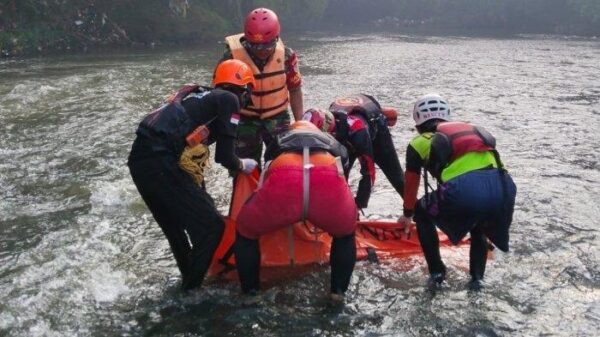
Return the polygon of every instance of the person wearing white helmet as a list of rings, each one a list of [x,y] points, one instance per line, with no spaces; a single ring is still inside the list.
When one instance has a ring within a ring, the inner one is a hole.
[[[493,136],[484,128],[467,123],[451,121],[452,110],[446,99],[436,94],[429,94],[418,99],[413,108],[413,115],[419,135],[412,139],[407,148],[403,214],[398,221],[409,230],[414,216],[419,238],[429,270],[430,277],[428,282],[430,286],[439,286],[445,279],[446,269],[440,255],[436,225],[444,232],[454,244],[460,242],[468,232],[471,238],[470,257],[470,288],[476,290],[481,287],[486,265],[488,243],[488,239],[502,251],[508,251],[508,231],[512,220],[516,191],[516,187],[511,177],[506,171],[500,159]],[[422,170],[425,182],[425,195],[417,201],[417,194]],[[427,171],[438,181],[438,190],[430,191],[427,179]]]

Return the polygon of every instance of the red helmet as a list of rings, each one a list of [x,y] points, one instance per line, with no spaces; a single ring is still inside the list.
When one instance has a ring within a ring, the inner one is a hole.
[[[271,42],[278,38],[280,31],[280,24],[277,15],[272,10],[265,8],[258,8],[251,11],[246,17],[244,27],[244,33],[247,40],[251,43],[262,44]]]
[[[332,133],[335,129],[335,120],[333,114],[327,110],[311,108],[305,112],[303,116],[303,120],[309,121],[322,131]]]

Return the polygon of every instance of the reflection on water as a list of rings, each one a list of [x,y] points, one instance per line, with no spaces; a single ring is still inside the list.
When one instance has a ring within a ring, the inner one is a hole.
[[[239,295],[237,284],[210,282],[203,290],[186,295],[179,292],[178,272],[165,239],[138,195],[124,165],[138,120],[181,84],[193,81],[208,83],[214,65],[221,52],[220,47],[190,50],[57,57],[45,59],[9,60],[0,61],[0,265],[0,336],[283,336],[595,336],[600,325],[599,206],[599,139],[600,83],[599,41],[528,36],[517,39],[495,39],[361,35],[350,37],[305,37],[289,42],[300,53],[306,107],[326,107],[335,96],[355,92],[372,93],[384,104],[395,106],[402,113],[392,134],[400,156],[414,132],[408,112],[414,99],[427,92],[440,92],[451,101],[459,119],[481,123],[498,137],[499,149],[519,188],[510,254],[496,253],[488,267],[485,290],[478,294],[467,292],[468,254],[459,248],[444,251],[443,256],[450,269],[448,284],[435,294],[425,289],[425,266],[421,256],[377,265],[358,263],[345,306],[334,306],[324,299],[329,275],[327,266],[269,285],[256,304],[248,303]],[[394,219],[400,214],[401,201],[380,172],[367,217]],[[215,164],[210,174],[208,187],[222,212],[226,212],[231,181]],[[350,182],[356,187],[358,175],[354,173]]]

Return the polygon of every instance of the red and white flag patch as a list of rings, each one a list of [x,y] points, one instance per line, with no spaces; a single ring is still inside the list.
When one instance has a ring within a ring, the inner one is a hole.
[[[240,114],[238,113],[233,113],[231,116],[230,123],[237,125],[239,124],[240,116]]]
[[[351,131],[355,132],[362,129],[366,128],[365,124],[363,123],[362,119],[351,116],[349,116],[347,120],[347,122],[349,126]]]

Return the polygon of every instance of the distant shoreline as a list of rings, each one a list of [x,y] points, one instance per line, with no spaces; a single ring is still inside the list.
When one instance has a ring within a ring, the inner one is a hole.
[[[222,40],[227,34],[241,32],[245,14],[261,2],[236,0],[227,1],[179,0],[146,1],[142,0],[49,0],[42,2],[35,0],[7,0],[0,3],[0,58],[86,53],[106,50],[151,49],[160,46],[178,46]],[[396,34],[480,36],[484,37],[499,36],[507,37],[534,34],[589,37],[600,36],[600,3],[596,0],[557,0],[549,4],[542,1],[494,0],[483,2],[477,0],[422,2],[411,0],[381,0],[376,2],[360,0],[296,0],[271,3],[280,18],[283,36],[300,35],[315,31],[337,34],[360,34],[378,32]]]

